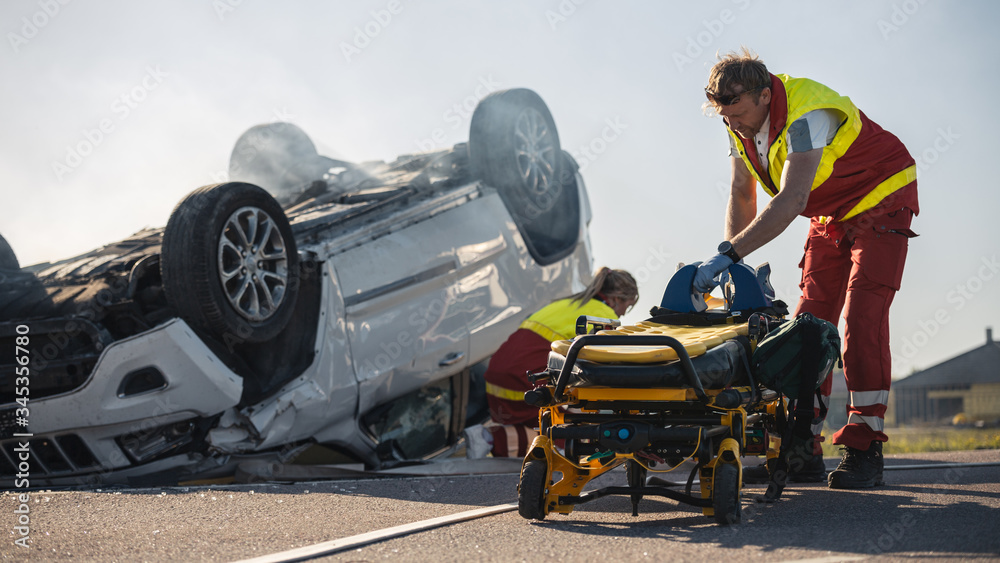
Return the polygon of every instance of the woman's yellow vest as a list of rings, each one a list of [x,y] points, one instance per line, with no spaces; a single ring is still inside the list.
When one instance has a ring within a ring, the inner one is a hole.
[[[618,319],[617,315],[612,308],[599,300],[593,299],[582,305],[577,301],[568,298],[553,302],[532,315],[521,324],[519,328],[531,330],[551,342],[558,340],[566,340],[574,338],[576,334],[575,330],[577,318],[582,315],[594,316],[603,318]]]

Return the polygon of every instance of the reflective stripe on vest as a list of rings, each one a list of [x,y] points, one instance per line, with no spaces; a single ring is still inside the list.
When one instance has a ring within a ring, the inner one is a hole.
[[[591,299],[588,303],[581,305],[577,302],[567,298],[553,302],[532,315],[518,327],[530,330],[551,342],[572,339],[575,335],[577,318],[582,315],[586,315],[612,319],[617,319],[617,316],[612,308],[597,299]]]
[[[874,207],[887,196],[899,189],[913,182],[917,179],[916,165],[912,165],[887,179],[878,185],[853,208],[840,220],[845,221],[865,211]]]
[[[489,382],[486,382],[486,390],[487,394],[506,400],[512,401],[523,402],[524,400],[524,395],[525,391],[516,391],[499,386]]]
[[[746,166],[765,191],[773,197],[780,188],[781,177],[788,154],[786,140],[789,127],[808,112],[820,109],[834,110],[842,116],[843,121],[830,144],[824,147],[811,190],[815,190],[831,178],[836,161],[845,155],[860,135],[863,121],[859,110],[850,99],[815,81],[803,78],[793,78],[786,75],[772,75],[772,83],[777,87],[777,80],[783,85],[787,108],[782,128],[771,141],[767,155],[768,161],[767,177],[762,177],[757,160],[756,152],[747,150],[742,138],[727,128]],[[838,220],[844,221],[874,207],[888,195],[916,180],[916,166],[911,164],[902,168],[876,185],[854,206]],[[782,116],[771,115],[772,126],[776,126]],[[879,154],[871,158],[879,158]]]

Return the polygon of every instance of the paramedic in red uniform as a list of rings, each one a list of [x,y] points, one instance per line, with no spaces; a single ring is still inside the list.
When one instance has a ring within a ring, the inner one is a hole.
[[[577,317],[583,315],[616,319],[627,312],[638,300],[637,285],[632,275],[623,270],[614,270],[603,266],[585,290],[571,297],[553,302],[527,318],[492,357],[485,375],[488,405],[493,424],[469,429],[466,434],[470,439],[470,448],[476,442],[492,442],[493,457],[524,457],[537,432],[538,420],[538,408],[526,404],[523,398],[524,392],[534,388],[525,375],[546,369],[551,341],[573,339]]]
[[[755,251],[782,233],[798,214],[811,219],[802,262],[801,298],[795,313],[807,312],[836,324],[842,311],[844,318],[844,372],[850,395],[847,424],[833,435],[832,443],[843,446],[843,458],[828,478],[830,488],[867,488],[883,484],[882,443],[888,440],[883,427],[890,383],[889,309],[901,281],[913,216],[918,212],[915,162],[899,139],[867,117],[848,98],[813,80],[771,74],[755,54],[744,47],[741,52],[723,55],[710,71],[706,106],[722,116],[730,136],[732,180],[725,222],[725,237],[718,254],[703,262],[695,276],[695,289],[711,291],[715,278],[733,263]],[[823,480],[824,472],[818,424],[812,459],[788,478],[801,481]],[[757,214],[756,183],[772,198]],[[828,377],[821,389],[827,403],[833,380]]]

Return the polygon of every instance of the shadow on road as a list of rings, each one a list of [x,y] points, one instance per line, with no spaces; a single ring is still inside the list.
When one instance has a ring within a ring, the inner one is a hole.
[[[640,517],[630,522],[631,505],[626,497],[607,497],[580,507],[569,516],[553,515],[535,525],[556,532],[614,537],[650,538],[689,543],[703,543],[726,549],[755,548],[764,552],[796,548],[868,555],[928,552],[960,554],[964,557],[1000,555],[1000,526],[997,522],[1000,495],[989,481],[968,475],[961,485],[942,482],[930,485],[901,484],[865,491],[833,491],[820,484],[800,486],[789,490],[777,504],[758,504],[751,499],[763,490],[744,489],[742,525],[720,527],[702,515],[700,509],[666,501],[643,499],[639,507]],[[607,514],[622,514],[615,522],[607,522]]]

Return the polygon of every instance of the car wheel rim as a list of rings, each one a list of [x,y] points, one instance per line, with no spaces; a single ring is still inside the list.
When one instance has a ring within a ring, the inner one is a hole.
[[[243,207],[234,212],[226,221],[222,230],[218,247],[218,262],[220,279],[229,303],[243,317],[252,322],[261,322],[273,316],[282,303],[288,285],[288,267],[287,246],[274,220],[264,211],[255,207]]]
[[[554,133],[548,125],[546,120],[540,112],[532,108],[526,108],[520,115],[517,120],[514,131],[516,140],[515,147],[518,171],[525,187],[534,195],[544,195],[553,183],[555,174],[556,144]]]

